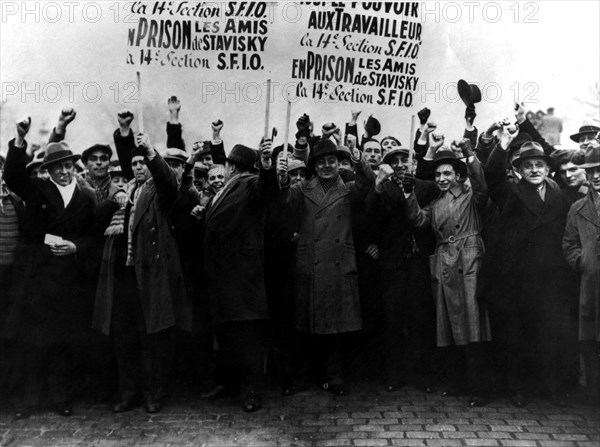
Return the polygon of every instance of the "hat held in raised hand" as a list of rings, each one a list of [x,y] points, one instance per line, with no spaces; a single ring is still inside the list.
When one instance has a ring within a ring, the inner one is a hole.
[[[481,101],[481,92],[478,86],[474,84],[469,84],[464,80],[462,79],[458,81],[457,87],[459,95],[464,104],[467,106],[473,105]]]

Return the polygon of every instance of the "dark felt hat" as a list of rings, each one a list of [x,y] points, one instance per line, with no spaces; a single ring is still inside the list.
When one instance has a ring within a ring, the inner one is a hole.
[[[334,155],[340,160],[345,158],[349,158],[350,154],[349,150],[340,149],[334,142],[328,139],[321,139],[315,146],[310,155],[307,162],[307,168],[312,171],[318,158],[329,155]]]
[[[600,166],[600,147],[595,147],[587,149],[584,158],[584,163],[579,166],[585,169],[594,168]]]
[[[79,154],[73,154],[66,142],[62,141],[48,144],[46,148],[43,162],[40,167],[40,169],[46,169],[53,164],[61,161],[72,160],[75,162],[81,158]]]
[[[391,161],[392,157],[396,156],[397,155],[406,155],[406,156],[410,155],[410,150],[407,148],[402,148],[398,147],[396,148],[391,150],[386,153],[383,158],[382,161],[383,164],[389,164]]]
[[[524,143],[533,141],[531,136],[528,133],[520,131],[515,138],[514,138],[509,147],[509,151],[512,152],[517,150],[521,148],[521,147]]]
[[[257,160],[258,156],[258,151],[240,144],[235,145],[226,159],[228,161],[239,164],[247,168],[252,168]]]
[[[517,158],[512,161],[513,167],[518,168],[521,164],[521,163],[528,159],[535,158],[543,159],[547,163],[549,167],[553,166],[553,158],[545,154],[542,147],[539,143],[531,141],[532,142],[527,142],[522,145],[520,154]]]
[[[112,150],[109,145],[96,144],[87,149],[83,151],[81,157],[81,161],[85,164],[87,164],[89,156],[94,152],[97,151],[101,151],[108,155],[109,159],[112,157]]]
[[[466,106],[472,105],[481,102],[481,92],[478,86],[474,84],[469,84],[464,80],[462,79],[458,81],[457,87],[459,95],[461,99]]]
[[[466,175],[467,167],[465,163],[457,157],[457,155],[453,151],[449,150],[438,150],[434,156],[432,163],[434,169],[443,164],[449,164],[454,167],[455,171],[463,175]]]
[[[579,143],[579,138],[587,134],[597,135],[600,131],[600,127],[592,125],[584,125],[580,127],[579,132],[576,133],[570,136],[570,139],[575,142]]]

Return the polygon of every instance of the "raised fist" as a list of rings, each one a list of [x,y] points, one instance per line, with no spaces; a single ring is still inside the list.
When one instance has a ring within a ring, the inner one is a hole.
[[[121,127],[129,127],[134,118],[134,114],[128,109],[121,109],[123,110],[119,111],[117,116],[118,118],[118,122]]]
[[[310,127],[310,117],[305,113],[297,120],[296,125],[298,129],[298,130],[309,129]]]
[[[220,132],[224,125],[223,121],[219,119],[211,123],[211,127],[213,132],[217,133]]]
[[[59,126],[64,127],[65,127],[76,118],[76,112],[73,108],[69,107],[66,107],[62,109],[62,110],[58,120]]]
[[[277,161],[276,170],[278,175],[283,177],[288,171],[288,157],[286,153],[282,151],[278,156]]]
[[[171,113],[175,112],[179,112],[181,108],[181,104],[179,99],[175,96],[171,96],[168,100],[168,108]]]
[[[16,127],[18,136],[22,138],[26,137],[25,136],[28,132],[30,128],[31,124],[31,117],[27,117],[27,118],[21,120],[16,123]]]
[[[418,112],[417,115],[420,121],[420,124],[424,125],[428,120],[431,114],[431,110],[426,107],[425,107]]]
[[[526,119],[526,115],[524,106],[524,102],[520,103],[516,102],[514,107],[515,111],[515,117],[518,123],[518,124],[522,124]]]
[[[429,122],[428,121],[427,126],[424,130],[425,135],[426,134],[430,134],[437,129],[437,124],[434,122]]]
[[[431,149],[436,150],[438,149],[443,145],[445,137],[443,134],[430,133],[429,136],[429,143]]]

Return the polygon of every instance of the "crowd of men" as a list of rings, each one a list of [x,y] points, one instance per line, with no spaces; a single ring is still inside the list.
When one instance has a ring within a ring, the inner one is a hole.
[[[318,136],[308,115],[298,118],[296,140],[285,146],[263,138],[256,149],[238,143],[226,154],[221,136],[223,121],[212,122],[212,138],[186,147],[179,118],[181,104],[175,96],[168,99],[167,150],[156,151],[148,133],[132,131],[133,112],[120,110],[112,146],[98,143],[78,154],[67,145],[67,127],[76,117],[74,109],[64,108],[41,156],[33,153],[26,139],[32,120],[19,121],[1,171],[0,246],[2,391],[14,403],[16,419],[46,406],[63,416],[71,416],[74,402],[85,390],[120,414],[143,404],[148,414],[160,411],[175,371],[206,385],[199,398],[212,400],[237,394],[245,412],[260,410],[266,371],[275,371],[284,396],[301,393],[313,383],[336,396],[346,395],[348,374],[380,378],[390,393],[409,384],[428,394],[467,395],[469,407],[485,406],[497,393],[505,393],[515,407],[525,407],[531,398],[542,396],[559,406],[567,406],[580,381],[580,354],[583,360],[587,403],[600,404],[600,127],[587,125],[570,138],[580,146],[577,150],[557,150],[543,138],[527,118],[522,104],[515,105],[515,119],[497,121],[479,135],[474,104],[467,104],[463,139],[450,142],[439,132],[428,108],[417,113],[421,124],[410,145],[392,136],[380,138],[381,126],[372,115],[364,123],[364,134],[359,138],[359,112],[353,112],[344,132],[333,123],[326,123]]]

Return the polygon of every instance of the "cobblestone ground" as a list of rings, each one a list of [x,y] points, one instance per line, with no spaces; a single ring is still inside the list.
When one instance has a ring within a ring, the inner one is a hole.
[[[148,415],[140,408],[128,413],[117,415],[111,413],[108,406],[79,402],[75,407],[75,416],[64,418],[49,412],[39,413],[24,421],[14,421],[5,407],[0,418],[0,445],[4,447],[27,446],[90,446],[97,447],[148,446],[181,446],[198,447],[221,446],[275,447],[280,446],[310,447],[331,446],[554,446],[600,446],[600,409],[581,405],[566,409],[554,407],[544,401],[534,400],[526,409],[516,409],[509,404],[506,398],[497,398],[486,407],[471,410],[466,405],[466,398],[442,398],[436,394],[426,395],[408,387],[394,393],[386,393],[376,384],[353,383],[349,395],[342,397],[333,396],[315,388],[291,397],[283,397],[274,389],[265,394],[265,409],[250,415],[243,412],[234,398],[211,402],[199,401],[195,392],[176,391],[160,414]]]

